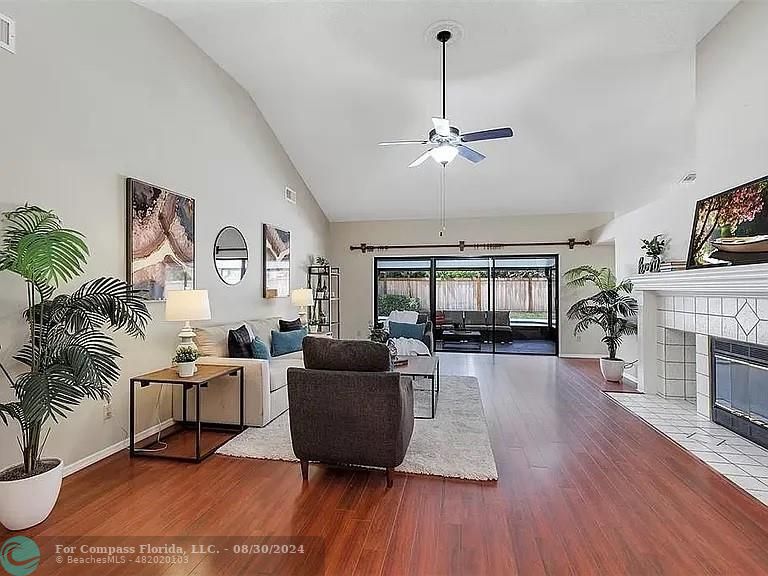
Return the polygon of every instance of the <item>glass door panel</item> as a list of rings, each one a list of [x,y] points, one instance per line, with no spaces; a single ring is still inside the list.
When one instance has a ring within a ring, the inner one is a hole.
[[[492,323],[489,309],[490,295],[490,260],[486,258],[477,258],[456,257],[435,260],[435,333],[437,350],[467,352],[492,351]]]
[[[556,277],[556,257],[520,257],[516,258],[493,258],[493,335],[494,353],[556,354],[556,340],[553,336],[553,325],[552,321],[556,308],[553,304],[553,293],[557,293],[552,279]]]
[[[384,322],[392,311],[406,311],[411,310],[419,312],[423,321],[432,318],[431,293],[431,259],[406,259],[376,260],[376,290],[375,317],[378,322]]]

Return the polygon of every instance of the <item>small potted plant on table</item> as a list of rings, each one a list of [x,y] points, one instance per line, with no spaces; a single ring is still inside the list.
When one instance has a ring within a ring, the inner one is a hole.
[[[194,375],[197,370],[196,361],[199,357],[198,351],[195,347],[189,346],[179,346],[174,355],[173,361],[177,367],[177,371],[180,377],[190,377]]]
[[[56,294],[57,287],[81,275],[89,253],[83,235],[76,231],[63,228],[56,213],[32,206],[24,206],[2,215],[3,234],[0,238],[0,270],[15,273],[26,283],[27,307],[23,314],[29,328],[29,341],[14,357],[23,369],[9,369],[0,363],[0,370],[8,381],[16,400],[0,404],[0,420],[7,425],[17,422],[20,433],[18,440],[24,462],[0,471],[0,521],[9,531],[26,529],[45,520],[54,507],[61,487],[63,463],[61,459],[41,457],[51,428],[47,425],[64,418],[85,399],[109,401],[111,387],[118,379],[120,372],[117,363],[120,353],[112,338],[104,329],[123,330],[130,336],[143,338],[150,315],[141,296],[122,280],[104,277],[88,281],[71,294]]]
[[[591,284],[597,288],[598,292],[573,304],[567,313],[568,319],[575,320],[574,335],[581,334],[593,326],[601,327],[604,334],[602,341],[607,347],[609,356],[600,359],[601,372],[607,381],[620,381],[626,364],[624,360],[617,358],[617,352],[624,336],[638,333],[634,318],[637,314],[637,301],[631,295],[633,287],[629,280],[617,281],[615,276],[609,268],[596,268],[589,266],[580,266],[566,272],[565,276],[568,286],[579,288]]]

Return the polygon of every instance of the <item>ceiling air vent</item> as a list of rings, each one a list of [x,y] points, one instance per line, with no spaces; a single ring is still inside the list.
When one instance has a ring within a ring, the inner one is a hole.
[[[289,202],[293,204],[297,204],[297,195],[295,191],[286,186],[285,191],[285,199]]]
[[[0,13],[0,47],[7,50],[12,53],[15,53],[15,22],[10,18]]]
[[[687,184],[695,181],[697,176],[695,172],[692,172],[687,174],[682,178],[681,183]]]

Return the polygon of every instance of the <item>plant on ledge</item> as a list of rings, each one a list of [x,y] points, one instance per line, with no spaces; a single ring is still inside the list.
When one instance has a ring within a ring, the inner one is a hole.
[[[33,477],[46,472],[53,466],[60,467],[60,462],[41,460],[41,454],[50,430],[44,431],[45,426],[63,419],[86,398],[109,400],[111,387],[119,377],[118,359],[121,355],[111,336],[103,329],[124,330],[129,336],[143,338],[150,315],[139,294],[122,280],[106,277],[90,280],[70,294],[56,294],[57,288],[82,274],[89,252],[82,233],[62,227],[60,219],[56,214],[38,207],[27,205],[2,214],[3,233],[0,239],[0,271],[9,271],[21,277],[27,287],[27,307],[24,313],[29,329],[29,342],[14,356],[27,370],[15,376],[1,363],[0,368],[12,387],[17,401],[0,404],[0,418],[7,425],[14,420],[22,430],[18,441],[23,457],[23,464],[0,472],[0,482]]]
[[[604,334],[602,341],[608,348],[608,358],[601,359],[601,368],[606,379],[612,381],[619,381],[625,365],[623,360],[615,357],[625,335],[637,334],[637,326],[634,320],[638,309],[637,301],[631,295],[633,285],[628,279],[618,282],[612,271],[606,267],[598,269],[591,266],[579,266],[566,272],[565,276],[568,286],[579,288],[593,284],[599,292],[573,303],[567,313],[568,320],[576,321],[573,334],[578,335],[583,333],[593,326],[599,326]]]

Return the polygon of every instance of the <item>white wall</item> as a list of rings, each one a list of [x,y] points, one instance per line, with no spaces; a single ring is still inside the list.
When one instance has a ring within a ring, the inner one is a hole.
[[[570,215],[526,216],[502,218],[474,218],[448,220],[446,234],[442,239],[438,235],[439,227],[437,221],[411,220],[407,221],[335,222],[331,224],[332,262],[340,266],[342,277],[340,311],[343,337],[350,338],[367,337],[369,324],[373,314],[373,257],[378,256],[446,254],[461,254],[456,250],[422,250],[411,253],[400,251],[368,253],[351,252],[348,246],[363,242],[371,244],[428,243],[455,243],[461,240],[472,242],[561,241],[573,237],[579,240],[589,239],[591,230],[606,223],[611,217],[607,214],[576,214]],[[559,253],[561,273],[577,265],[612,266],[614,258],[613,246],[593,246],[570,249],[566,247],[522,248],[491,252],[495,254]],[[566,287],[561,288],[561,354],[602,354],[604,350],[596,331],[577,338],[572,335],[570,323],[565,319],[565,313],[578,294]],[[464,253],[482,256],[483,252],[471,250]]]
[[[635,272],[638,259],[641,255],[640,238],[666,232],[671,241],[669,257],[679,259],[686,258],[696,200],[700,199],[768,174],[768,75],[764,72],[768,50],[768,2],[745,1],[739,3],[698,45],[696,64],[696,158],[695,167],[698,177],[694,185],[676,185],[662,198],[638,210],[618,217],[603,230],[602,239],[614,239],[616,250],[616,266],[619,274],[627,275]],[[634,359],[636,352],[636,342],[629,341],[622,352],[625,358]]]
[[[196,198],[197,287],[209,289],[214,319],[221,321],[297,312],[287,299],[268,301],[261,298],[261,226],[264,221],[288,227],[293,233],[292,283],[296,288],[306,283],[305,263],[311,255],[326,253],[329,224],[250,97],[168,20],[127,1],[93,2],[0,2],[0,11],[17,20],[17,55],[0,50],[0,209],[7,210],[27,201],[56,211],[68,226],[85,232],[92,253],[85,278],[108,275],[124,278],[125,262],[124,178],[130,175]],[[45,451],[70,463],[128,437],[128,377],[168,364],[180,326],[163,321],[163,304],[149,304],[154,318],[145,343],[120,337],[122,378],[114,388],[113,419],[104,421],[100,402],[85,402],[69,419],[56,427]],[[247,274],[240,286],[228,287],[218,279],[212,261],[213,242],[218,231],[227,224],[239,227],[246,239],[251,256]],[[0,357],[5,363],[24,340],[24,325],[20,320],[25,291],[18,277],[0,273]],[[13,430],[0,429],[0,467],[19,460]],[[155,392],[145,393],[140,407],[144,426],[152,423]],[[299,193],[297,207],[282,200],[286,184]],[[10,388],[1,382],[0,400],[10,399]]]

